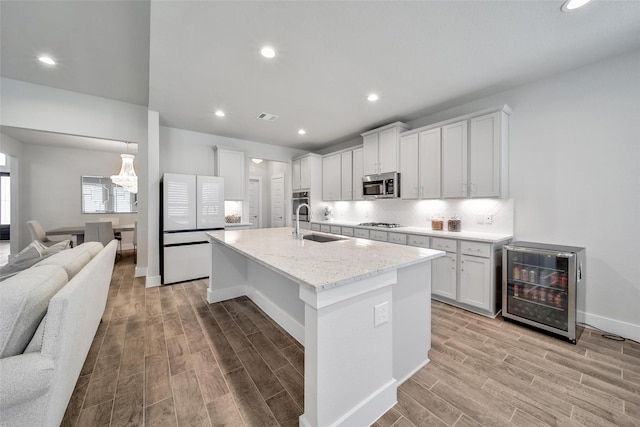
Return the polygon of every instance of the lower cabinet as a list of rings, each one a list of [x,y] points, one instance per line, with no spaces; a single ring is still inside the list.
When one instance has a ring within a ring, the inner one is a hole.
[[[491,296],[495,288],[491,282],[491,259],[465,255],[461,255],[460,264],[460,291],[457,300],[463,303],[486,310],[491,310]]]
[[[448,252],[444,257],[437,258],[432,261],[432,294],[455,300],[457,295],[457,254]]]

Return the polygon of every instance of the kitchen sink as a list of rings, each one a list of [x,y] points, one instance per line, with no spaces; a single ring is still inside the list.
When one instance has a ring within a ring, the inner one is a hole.
[[[303,239],[322,243],[329,242],[337,241],[341,240],[345,240],[347,238],[342,237],[313,234],[307,234],[303,236]]]

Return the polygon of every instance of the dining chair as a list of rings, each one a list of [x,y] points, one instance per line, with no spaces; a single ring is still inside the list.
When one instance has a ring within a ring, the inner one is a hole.
[[[27,221],[27,227],[30,233],[32,241],[37,240],[41,242],[44,245],[48,247],[65,240],[70,240],[65,238],[57,240],[53,240],[49,239],[39,221],[35,220]]]
[[[100,222],[111,222],[112,226],[114,227],[118,225],[119,225],[119,218],[111,217],[107,218],[104,217],[99,219]],[[114,229],[114,237],[118,242],[120,254],[122,254],[122,232],[120,231],[115,231]]]
[[[96,222],[86,222],[85,227],[84,242],[94,241],[101,242],[105,247],[110,241],[115,239],[112,222],[104,221],[100,221]],[[122,258],[122,253],[120,249],[119,253]]]

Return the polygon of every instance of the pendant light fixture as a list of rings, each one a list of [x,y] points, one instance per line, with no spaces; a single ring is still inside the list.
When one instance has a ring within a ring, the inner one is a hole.
[[[113,183],[122,187],[130,193],[138,193],[138,179],[134,169],[133,163],[135,156],[128,153],[129,143],[127,143],[127,154],[121,154],[122,162],[121,170],[118,175],[113,175],[110,177]]]

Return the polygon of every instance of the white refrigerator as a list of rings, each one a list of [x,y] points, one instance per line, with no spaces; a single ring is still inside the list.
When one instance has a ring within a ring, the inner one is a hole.
[[[225,229],[224,206],[224,178],[220,177],[165,173],[161,181],[160,201],[162,215],[160,221],[160,267],[162,284],[169,284],[209,277],[211,258],[210,244],[206,236],[206,231]]]

